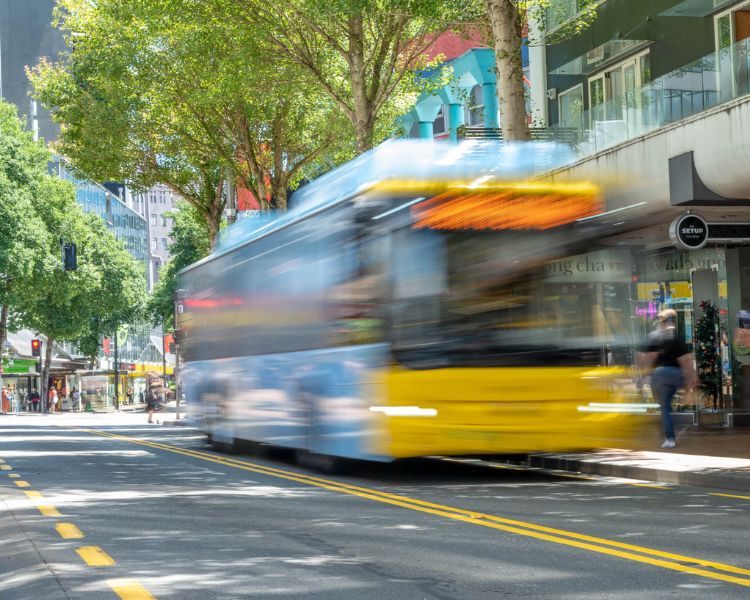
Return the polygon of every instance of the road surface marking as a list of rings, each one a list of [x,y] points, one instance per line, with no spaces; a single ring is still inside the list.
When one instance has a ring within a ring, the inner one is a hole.
[[[119,595],[122,600],[156,600],[154,596],[152,595],[136,581],[120,580],[111,580],[107,582],[114,591]]]
[[[579,479],[590,480],[596,480],[596,478],[583,476],[566,474],[558,473],[552,473],[555,475],[561,477],[575,478]]]
[[[65,523],[59,523],[56,525],[56,529],[63,539],[76,539],[84,537],[83,533],[75,526],[73,524]]]
[[[10,478],[19,478],[21,477],[20,474],[10,473],[8,474]]]
[[[2,465],[0,465],[0,470],[7,471],[12,470],[12,468],[10,465],[4,464]]]
[[[42,494],[37,491],[25,491],[25,495],[26,494],[28,498],[33,498],[31,499],[38,498],[43,498]]]
[[[750,570],[714,562],[590,536],[461,509],[440,505],[343,483],[229,458],[218,459],[215,455],[135,438],[71,426],[70,429],[87,432],[92,434],[146,446],[211,462],[319,487],[435,515],[551,542],[619,557],[634,561],[750,587],[750,580],[696,568],[679,563],[687,562],[737,574],[750,575]],[[641,555],[644,554],[680,562],[671,562]],[[641,553],[635,554],[615,549],[620,548]],[[597,546],[577,540],[602,544]]]
[[[5,460],[1,459],[0,460],[0,464],[5,464]]]
[[[746,496],[735,495],[716,493],[708,493],[708,495],[737,498],[750,500],[750,497]]]
[[[673,489],[671,488],[672,487],[647,484],[634,483],[626,482],[619,482],[628,485],[630,485],[642,487],[647,487],[661,489]]]
[[[43,516],[61,516],[61,513],[53,506],[37,506]]]
[[[19,487],[30,487],[30,485],[28,482],[20,480],[14,481],[14,483]]]
[[[77,552],[89,566],[109,566],[114,565],[117,563],[100,548],[95,546],[88,546],[77,549]]]

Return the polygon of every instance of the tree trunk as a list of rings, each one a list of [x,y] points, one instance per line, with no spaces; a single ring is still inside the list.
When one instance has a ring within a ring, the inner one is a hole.
[[[497,93],[503,139],[507,141],[527,141],[531,139],[526,112],[521,49],[523,42],[523,24],[517,6],[510,0],[485,0],[494,40],[495,57],[497,81]]]
[[[54,339],[48,336],[46,340],[45,359],[42,368],[41,394],[42,412],[47,412],[48,397],[50,392],[48,384],[52,351],[52,344],[54,343]]]
[[[348,59],[351,77],[353,108],[353,125],[356,138],[356,154],[359,155],[373,148],[374,126],[373,104],[368,93],[367,68],[365,58],[364,41],[365,35],[362,14],[354,14],[349,21],[349,28],[350,50]]]
[[[7,333],[7,326],[8,304],[2,306],[0,317],[0,363],[2,362],[1,357],[2,357],[3,345],[6,339]],[[2,370],[0,367],[0,393],[3,387],[2,380]]]
[[[212,250],[216,247],[216,244],[218,240],[218,234],[221,228],[221,212],[217,215],[213,210],[206,215],[209,231],[210,246]]]

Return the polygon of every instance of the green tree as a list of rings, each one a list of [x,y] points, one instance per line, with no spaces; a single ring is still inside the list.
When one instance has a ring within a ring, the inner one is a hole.
[[[172,228],[169,235],[174,241],[169,247],[171,258],[162,268],[159,273],[159,279],[148,301],[148,311],[155,326],[164,321],[166,330],[171,331],[174,327],[174,295],[178,288],[178,272],[193,263],[207,256],[210,250],[210,244],[209,233],[204,221],[193,207],[184,202],[178,204],[175,211],[166,214],[172,221]]]
[[[12,308],[19,323],[45,336],[47,340],[42,376],[42,390],[45,397],[53,344],[57,341],[75,342],[86,332],[94,316],[98,316],[105,324],[115,318],[137,318],[146,294],[146,283],[143,268],[105,226],[101,218],[94,214],[85,214],[76,200],[74,184],[46,174],[34,189],[32,204],[44,225],[41,248],[44,259],[37,261],[30,275],[14,282],[14,304]],[[77,270],[63,271],[60,238],[77,245]]]
[[[46,105],[55,108],[55,119],[64,126],[56,149],[90,180],[126,179],[137,193],[159,181],[193,206],[205,217],[213,244],[218,233],[225,204],[224,181],[234,178],[257,197],[262,208],[268,208],[267,195],[273,196],[276,208],[285,208],[287,192],[324,153],[345,145],[345,132],[338,109],[312,87],[299,86],[298,70],[289,61],[253,62],[252,38],[229,35],[210,21],[174,19],[171,3],[103,0],[93,5],[86,0],[60,0],[59,26],[77,32],[71,39],[74,51],[56,66],[43,61],[30,74],[38,98]]]
[[[45,235],[44,226],[35,211],[32,201],[33,193],[45,175],[47,152],[41,144],[34,142],[32,134],[25,131],[24,123],[17,117],[17,107],[0,100],[0,339],[0,349],[6,340],[9,327],[13,328],[13,311],[18,293],[13,284],[28,277],[46,258],[41,251]]]
[[[449,30],[475,25],[484,9],[471,0],[341,0],[337,2],[326,0],[280,0],[273,2],[259,0],[158,0],[171,7],[173,19],[199,19],[211,21],[215,27],[236,31],[240,24],[248,37],[264,40],[255,60],[275,62],[284,59],[297,65],[307,73],[307,80],[314,83],[335,102],[352,126],[356,139],[356,153],[361,154],[383,139],[393,134],[395,119],[410,109],[425,83],[418,75],[421,70],[433,66],[434,62],[426,59],[426,52],[437,36]]]
[[[579,0],[574,3],[580,9],[570,14],[568,8],[572,3],[561,3],[554,0],[479,0],[485,5],[490,28],[490,43],[495,52],[495,67],[497,79],[497,95],[503,138],[509,141],[526,141],[531,139],[525,104],[525,89],[523,79],[522,48],[525,43],[524,35],[531,25],[534,30],[529,43],[544,44],[556,43],[579,33],[593,21],[598,0]],[[554,22],[562,22],[553,33],[547,33],[550,16]]]
[[[695,342],[696,365],[700,383],[699,388],[705,395],[707,402],[712,398],[716,409],[721,382],[720,359],[719,354],[718,331],[719,320],[716,304],[704,300],[701,304],[703,314],[696,324]]]

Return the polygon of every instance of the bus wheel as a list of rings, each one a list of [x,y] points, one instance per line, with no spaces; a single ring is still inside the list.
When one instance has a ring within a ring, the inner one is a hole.
[[[295,455],[296,461],[300,466],[314,470],[328,475],[344,473],[347,461],[344,458],[330,455],[312,453],[306,450],[301,449],[296,451]]]
[[[215,452],[229,454],[236,454],[239,446],[236,440],[229,442],[224,442],[218,441],[212,438],[211,443],[212,448]]]

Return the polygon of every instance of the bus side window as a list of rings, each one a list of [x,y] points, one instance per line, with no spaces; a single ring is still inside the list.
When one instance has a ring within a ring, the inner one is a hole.
[[[340,265],[339,280],[329,288],[327,301],[330,327],[328,346],[338,346],[378,343],[384,341],[383,304],[385,300],[385,267],[389,251],[389,238],[387,234],[353,239],[345,243],[339,256]]]

